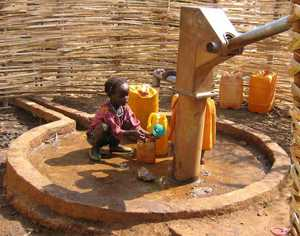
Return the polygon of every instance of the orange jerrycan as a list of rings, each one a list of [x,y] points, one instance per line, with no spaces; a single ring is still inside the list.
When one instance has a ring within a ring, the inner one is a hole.
[[[225,72],[222,76],[220,82],[219,95],[220,103],[220,107],[223,108],[227,108],[238,109],[240,108],[243,101],[243,82],[241,77],[241,73],[237,72],[235,73],[231,73]]]
[[[167,117],[165,113],[157,112],[153,113],[151,113],[149,117],[148,122],[147,128],[148,132],[152,133],[153,129],[156,124],[161,124],[164,129],[165,130],[164,135],[159,138],[155,141],[155,154],[158,156],[164,156],[168,154],[168,134],[167,136],[168,130],[168,121]]]
[[[138,141],[137,143],[137,147],[136,152],[137,160],[146,163],[155,163],[156,159],[155,152],[155,143],[153,142],[148,141],[144,142],[142,141]]]
[[[138,119],[140,120],[142,128],[146,129],[147,127],[148,120],[149,116],[152,112],[158,112],[159,108],[159,103],[158,94],[157,90],[156,90],[149,85],[144,84],[142,85],[130,85],[129,88],[129,95],[128,104]]]
[[[277,74],[266,71],[260,71],[257,73],[252,75],[249,84],[248,106],[248,110],[252,112],[264,113],[268,112],[272,109],[274,101],[275,95],[276,82],[277,78]]]
[[[205,114],[203,137],[202,149],[205,150],[211,150],[216,142],[216,109],[214,100],[210,98],[208,98],[206,103]],[[175,132],[174,132],[176,120],[175,109],[176,111],[176,106],[178,99],[178,94],[175,94],[172,98],[171,108],[172,112],[172,115],[169,130],[169,140],[170,138],[173,142],[174,140]]]

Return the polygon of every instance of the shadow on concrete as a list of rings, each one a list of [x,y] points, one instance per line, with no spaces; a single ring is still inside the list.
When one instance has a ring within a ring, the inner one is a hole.
[[[171,158],[158,161],[155,165],[140,163],[129,157],[127,158],[114,156],[109,159],[105,159],[99,163],[96,163],[89,160],[88,155],[88,149],[84,149],[71,152],[59,158],[49,159],[45,161],[45,164],[52,166],[70,166],[76,166],[77,177],[74,181],[75,190],[68,189],[64,187],[64,179],[69,177],[61,173],[62,177],[60,180],[63,183],[60,185],[54,184],[46,187],[47,191],[59,193],[61,197],[87,204],[91,204],[99,207],[103,207],[119,211],[126,211],[126,201],[136,199],[144,196],[145,194],[159,192],[163,190],[178,186],[173,180],[163,185],[158,181],[151,182],[147,183],[137,179],[137,172],[140,167],[145,167],[158,178],[162,176],[168,179],[171,179],[171,171],[170,167],[172,164]]]

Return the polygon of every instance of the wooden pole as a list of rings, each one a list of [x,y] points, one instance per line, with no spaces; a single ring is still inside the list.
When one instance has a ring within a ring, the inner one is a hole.
[[[175,155],[174,176],[177,180],[182,181],[191,181],[197,179],[200,173],[200,163],[202,146],[203,134],[203,128],[205,113],[205,107],[206,99],[201,100],[199,101],[194,98],[186,96],[180,96],[177,105],[176,109],[175,142]]]
[[[200,19],[200,11],[196,8],[182,8],[181,11],[179,48],[178,56],[177,69],[176,90],[182,92],[179,98],[176,108],[175,141],[175,150],[173,175],[177,181],[191,181],[197,179],[200,174],[200,164],[204,123],[206,98],[200,100],[196,99],[194,95],[198,92],[208,91],[211,89],[213,80],[210,72],[215,64],[213,63],[206,66],[208,62],[214,61],[216,55],[206,53],[206,46],[204,45],[207,39],[201,38],[202,34],[198,32],[202,32],[207,27],[202,25],[197,24]],[[205,32],[209,38],[214,38],[213,31]],[[186,92],[192,96],[185,96]]]

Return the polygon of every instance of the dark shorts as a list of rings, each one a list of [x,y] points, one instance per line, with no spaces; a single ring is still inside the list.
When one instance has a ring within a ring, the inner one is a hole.
[[[90,145],[95,146],[101,147],[106,145],[113,146],[117,146],[120,142],[118,139],[113,136],[109,126],[107,124],[103,123],[101,123],[100,125],[93,130],[87,132],[87,141],[88,141]]]

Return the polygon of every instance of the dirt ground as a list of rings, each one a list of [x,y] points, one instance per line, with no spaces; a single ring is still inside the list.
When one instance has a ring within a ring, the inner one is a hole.
[[[253,204],[246,209],[228,214],[212,217],[206,217],[194,219],[134,225],[122,225],[118,224],[108,225],[102,225],[106,232],[111,235],[179,235],[222,236],[256,236],[272,235],[269,229],[274,226],[289,226],[289,204],[290,196],[287,183],[286,186],[273,202],[263,202],[259,204]],[[257,129],[265,133],[273,138],[277,142],[288,152],[288,146],[291,138],[290,131],[290,121],[287,110],[283,110],[275,107],[273,111],[265,115],[256,114],[248,112],[245,105],[242,109],[237,111],[218,109],[218,117],[227,119],[244,124]],[[11,236],[28,235],[54,236],[69,235],[59,232],[55,232],[35,224],[23,217],[10,206],[5,199],[2,186],[0,184],[0,236],[11,235]],[[8,143],[15,138],[27,130],[42,123],[40,121],[15,108],[0,109],[0,145],[0,163],[3,161]],[[54,100],[72,107],[92,113],[96,110],[100,100],[104,97],[83,98],[65,97],[61,97]],[[167,109],[169,105],[169,98],[162,98],[163,102],[162,108]],[[4,171],[4,164],[0,165],[0,182]]]

